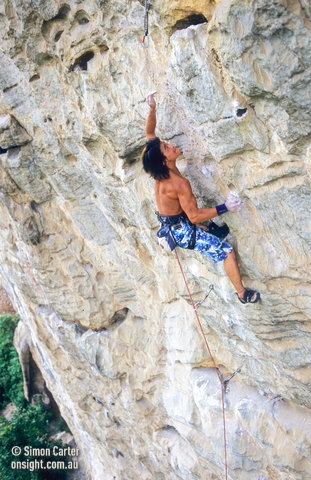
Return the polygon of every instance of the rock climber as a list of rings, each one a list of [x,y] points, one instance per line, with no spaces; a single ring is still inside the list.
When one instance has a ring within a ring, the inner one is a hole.
[[[145,127],[147,142],[142,154],[143,169],[155,179],[155,193],[158,210],[158,218],[162,226],[167,226],[176,245],[182,248],[188,248],[196,250],[209,257],[216,263],[223,260],[225,271],[234,287],[238,298],[243,304],[250,303],[256,303],[260,298],[260,292],[244,287],[233,247],[228,243],[209,233],[204,226],[200,224],[229,211],[237,211],[240,207],[240,200],[231,201],[227,200],[224,204],[209,208],[198,208],[197,202],[192,190],[190,183],[186,178],[182,176],[176,165],[176,161],[181,153],[180,149],[159,139],[155,134],[156,124],[156,104],[153,93],[147,96],[146,100],[149,108]]]

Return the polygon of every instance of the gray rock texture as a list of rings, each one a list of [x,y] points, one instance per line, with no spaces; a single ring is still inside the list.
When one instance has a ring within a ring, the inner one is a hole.
[[[30,361],[36,364],[70,428],[81,453],[79,459],[89,480],[225,480],[310,480],[311,408],[310,391],[311,371],[310,186],[311,164],[311,9],[308,0],[281,0],[153,1],[149,13],[149,33],[143,45],[145,1],[61,0],[3,0],[0,5],[1,48],[0,62],[0,280],[21,317],[15,340],[24,368],[26,394],[32,381],[28,366]],[[180,169],[190,180],[201,207],[223,203],[229,191],[237,191],[243,201],[242,211],[221,217],[229,226],[245,284],[261,290],[262,303],[245,307],[238,302],[222,267],[195,253],[187,250],[177,252],[195,301],[202,299],[212,284],[213,290],[197,312],[212,356],[208,352],[174,254],[166,252],[157,245],[153,182],[142,170],[140,154],[145,142],[144,125],[148,109],[144,100],[150,90],[157,90],[158,136],[183,147]],[[224,419],[227,456],[224,448]]]

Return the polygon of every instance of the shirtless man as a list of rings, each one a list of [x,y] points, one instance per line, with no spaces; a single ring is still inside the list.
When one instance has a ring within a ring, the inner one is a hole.
[[[233,248],[229,243],[222,241],[197,224],[209,220],[228,211],[236,211],[239,203],[234,204],[227,203],[209,208],[199,208],[191,188],[190,182],[182,176],[176,165],[176,160],[182,151],[172,145],[162,141],[155,135],[156,123],[156,103],[153,95],[149,95],[146,100],[150,108],[145,125],[147,141],[142,157],[144,170],[155,179],[155,189],[156,201],[159,213],[158,217],[161,223],[169,227],[177,245],[183,248],[190,248],[199,251],[208,256],[215,262],[223,261],[225,270],[236,291],[238,299],[243,303],[256,303],[260,298],[260,293],[251,289],[244,287]]]

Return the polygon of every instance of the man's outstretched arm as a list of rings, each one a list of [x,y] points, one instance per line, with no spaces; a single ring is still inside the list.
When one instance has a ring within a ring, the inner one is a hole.
[[[215,207],[205,208],[199,208],[195,197],[192,190],[189,180],[183,178],[179,183],[178,188],[178,198],[181,206],[183,210],[187,215],[190,221],[195,224],[207,221],[228,211],[234,212],[240,210],[241,203],[239,199],[228,200],[223,204]]]
[[[146,121],[145,128],[147,140],[149,140],[156,137],[155,133],[156,125],[156,103],[154,98],[154,94],[151,94],[147,96],[146,101],[150,108]]]

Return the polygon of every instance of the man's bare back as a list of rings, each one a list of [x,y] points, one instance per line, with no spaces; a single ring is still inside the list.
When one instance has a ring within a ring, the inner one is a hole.
[[[167,179],[155,182],[155,191],[156,201],[159,213],[166,215],[176,215],[181,214],[183,210],[180,204],[178,193],[180,190],[180,183],[187,181],[186,179],[181,176],[182,175],[170,172],[170,177]]]

